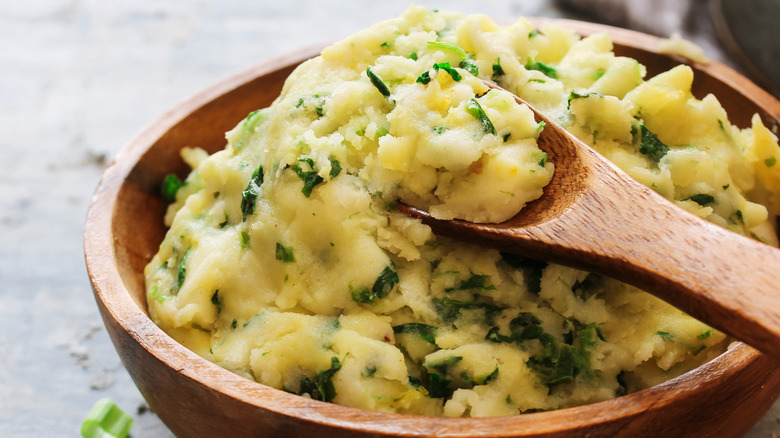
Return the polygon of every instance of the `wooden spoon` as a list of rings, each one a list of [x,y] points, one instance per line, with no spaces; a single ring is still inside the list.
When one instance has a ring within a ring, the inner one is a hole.
[[[406,205],[399,206],[404,213],[421,219],[438,234],[609,276],[648,291],[700,320],[743,341],[780,361],[780,250],[722,228],[688,213],[637,181],[527,103],[515,96],[519,103],[528,105],[545,126],[537,142],[555,166],[554,176],[541,197],[526,206],[513,218],[498,224],[479,224],[458,220],[439,220],[422,210]]]

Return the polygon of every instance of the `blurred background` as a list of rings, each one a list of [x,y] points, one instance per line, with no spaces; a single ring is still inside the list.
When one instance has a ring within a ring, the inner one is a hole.
[[[230,0],[29,0],[0,2],[0,306],[0,435],[7,437],[78,437],[81,422],[95,401],[107,396],[136,418],[132,436],[157,438],[173,436],[149,409],[122,366],[99,317],[83,262],[82,232],[88,202],[106,164],[144,125],[193,93],[230,74],[300,48],[343,38],[377,21],[398,16],[408,5],[407,1],[356,2],[317,0],[250,1]],[[780,15],[778,0],[719,1],[515,0],[473,1],[420,1],[416,3],[435,8],[487,14],[501,21],[520,16],[567,17],[629,27],[666,37],[675,31],[700,45],[711,58],[725,62],[778,96],[780,77],[777,19]],[[751,432],[749,437],[777,437],[780,432],[780,401]]]

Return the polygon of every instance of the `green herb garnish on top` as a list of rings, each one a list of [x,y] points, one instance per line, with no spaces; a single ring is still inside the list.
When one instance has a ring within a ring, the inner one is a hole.
[[[367,66],[366,73],[370,81],[374,86],[383,96],[388,97],[392,94],[389,89],[379,76],[376,75],[371,68]]]
[[[384,298],[390,293],[395,285],[400,282],[394,263],[390,262],[388,266],[383,269],[375,281],[370,290],[368,287],[358,290],[351,290],[351,294],[354,301],[360,303],[365,303],[370,304],[374,303],[376,298]]]
[[[176,192],[180,189],[183,184],[181,180],[177,175],[173,174],[169,174],[164,177],[160,190],[162,197],[167,201],[175,201]]]
[[[242,194],[241,210],[242,212],[242,221],[245,221],[248,216],[254,213],[255,207],[260,189],[263,183],[263,167],[261,164],[253,173],[248,184]]]
[[[298,162],[293,165],[292,169],[304,183],[303,187],[301,191],[306,197],[310,197],[314,187],[323,182],[324,180],[315,169],[313,160],[308,157],[298,159]],[[302,164],[308,165],[308,170],[304,170]]]
[[[652,161],[657,164],[670,150],[669,146],[660,141],[656,135],[646,128],[644,124],[640,124],[639,126],[641,138],[640,143],[639,152],[647,157]]]
[[[341,369],[341,364],[338,358],[334,356],[331,359],[331,368],[321,371],[311,378],[307,377],[303,377],[300,382],[299,395],[308,394],[312,399],[321,401],[330,402],[334,399],[337,394],[332,379],[333,375]]]
[[[501,65],[501,60],[499,56],[494,62],[492,65],[492,70],[493,72],[491,78],[492,80],[497,82],[501,77],[505,75],[505,71],[503,69]]]
[[[483,132],[488,133],[493,135],[497,135],[497,131],[485,112],[475,97],[465,103],[466,111],[477,119],[481,123]]]
[[[558,72],[556,68],[542,62],[537,61],[533,61],[529,59],[529,60],[525,67],[528,70],[532,70],[539,71],[549,78],[554,79],[558,79]]]

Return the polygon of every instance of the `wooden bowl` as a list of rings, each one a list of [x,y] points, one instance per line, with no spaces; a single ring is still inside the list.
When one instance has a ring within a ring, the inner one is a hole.
[[[320,402],[274,389],[239,376],[196,355],[165,334],[148,316],[145,298],[143,269],[158,248],[166,230],[162,219],[167,204],[159,197],[160,181],[171,171],[183,176],[189,171],[179,157],[180,147],[196,145],[213,152],[225,148],[224,134],[251,111],[269,105],[278,94],[286,77],[300,62],[319,53],[312,49],[294,53],[229,77],[189,99],[151,123],[124,147],[106,170],[93,197],[86,220],[85,245],[86,262],[98,307],[112,340],[124,364],[150,406],[175,435],[198,437],[266,435],[367,436],[527,437],[592,436],[673,436],[692,435],[726,437],[743,435],[760,418],[780,392],[780,364],[740,342],[715,360],[664,384],[611,400],[575,408],[514,416],[475,419],[413,416],[372,412]],[[694,93],[700,98],[709,91],[717,95],[736,125],[747,128],[751,115],[757,112],[776,134],[780,123],[780,102],[721,63],[691,64],[695,71]],[[552,20],[583,35],[607,30],[615,41],[615,53],[633,57],[647,66],[649,77],[684,61],[654,53],[659,39],[635,32],[568,20]]]

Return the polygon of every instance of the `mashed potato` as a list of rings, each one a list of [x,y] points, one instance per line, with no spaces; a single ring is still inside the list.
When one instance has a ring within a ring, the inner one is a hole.
[[[539,196],[555,169],[535,143],[542,126],[507,93],[487,89],[478,78],[488,78],[529,101],[635,177],[682,208],[733,231],[776,245],[773,223],[778,211],[780,172],[778,141],[755,116],[752,129],[737,129],[713,95],[697,101],[691,94],[692,70],[684,65],[645,81],[645,68],[633,59],[615,56],[607,34],[580,38],[567,30],[549,25],[536,29],[523,19],[503,28],[484,15],[467,16],[411,7],[399,18],[378,24],[327,49],[295,70],[273,106],[252,113],[227,134],[227,148],[210,156],[197,149],[185,149],[182,156],[194,169],[178,192],[165,220],[171,228],[145,272],[150,315],[166,332],[203,357],[258,382],[312,398],[366,409],[427,415],[492,416],[568,407],[611,398],[673,378],[724,351],[725,336],[648,294],[610,278],[534,260],[534,254],[511,255],[438,237],[426,226],[395,211],[399,201],[426,208],[439,217],[501,222]]]

